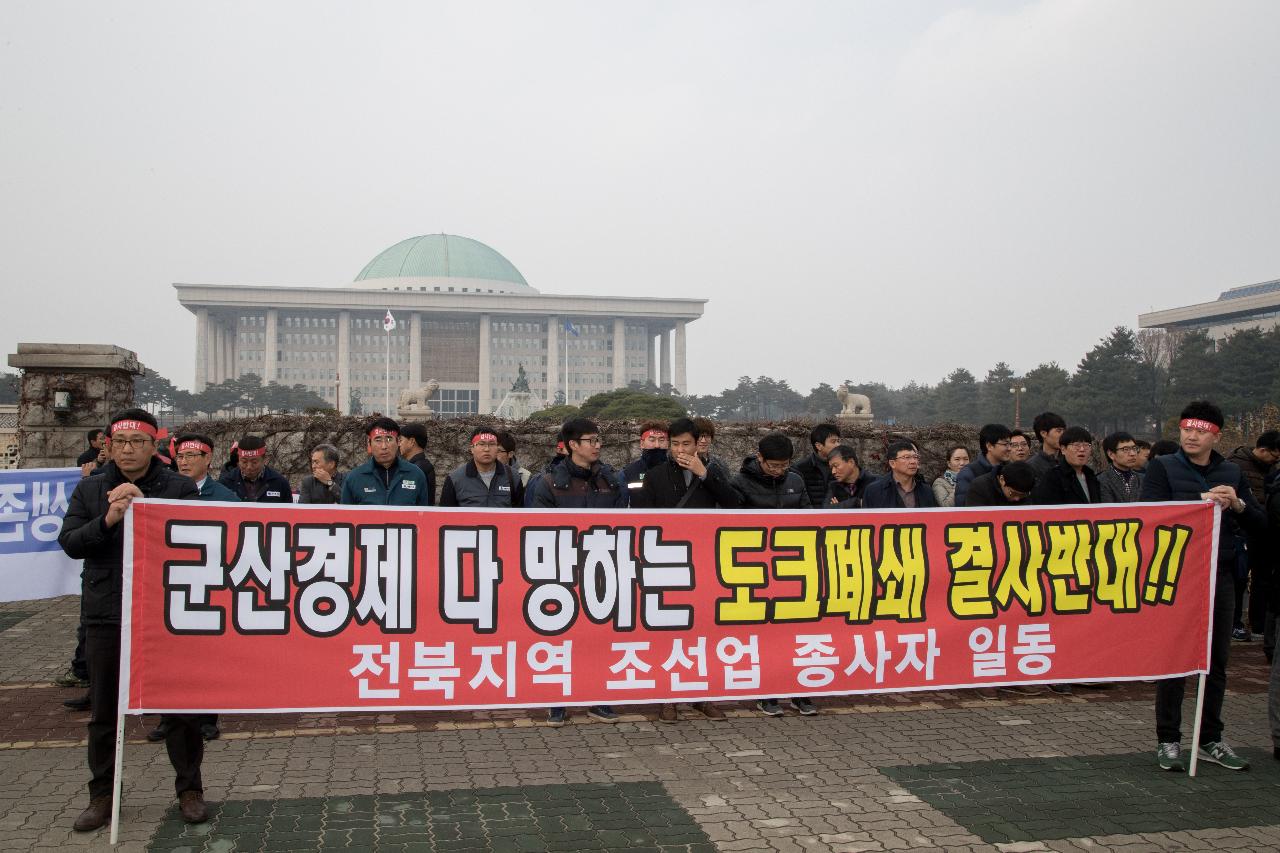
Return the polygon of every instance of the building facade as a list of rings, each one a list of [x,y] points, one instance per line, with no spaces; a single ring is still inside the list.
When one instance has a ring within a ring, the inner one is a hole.
[[[686,325],[701,316],[706,299],[551,295],[534,290],[508,260],[491,248],[470,238],[438,234],[405,239],[376,256],[350,286],[285,287],[175,283],[180,303],[196,316],[195,390],[249,373],[286,385],[303,385],[348,414],[356,401],[363,411],[394,412],[401,390],[420,388],[433,379],[439,387],[429,404],[441,418],[497,411],[523,365],[532,393],[548,405],[561,396],[574,405],[597,393],[645,381],[687,392]],[[388,310],[397,324],[391,332],[383,331]]]
[[[1219,342],[1237,331],[1256,328],[1267,331],[1280,324],[1280,279],[1237,287],[1222,292],[1216,301],[1141,314],[1138,319],[1140,328],[1159,328],[1188,331],[1205,330],[1211,339]]]

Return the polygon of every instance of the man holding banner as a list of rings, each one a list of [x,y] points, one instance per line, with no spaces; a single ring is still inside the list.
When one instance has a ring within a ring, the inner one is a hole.
[[[1205,683],[1198,758],[1234,770],[1246,770],[1250,766],[1222,740],[1224,726],[1221,714],[1226,688],[1226,677],[1234,603],[1234,575],[1237,559],[1242,556],[1246,532],[1263,529],[1266,520],[1249,488],[1243,471],[1215,450],[1225,418],[1218,406],[1201,400],[1188,404],[1180,416],[1180,452],[1151,459],[1142,487],[1141,502],[1211,500],[1221,509],[1218,533],[1218,547],[1209,672]],[[1183,677],[1158,682],[1155,708],[1158,740],[1157,761],[1162,770],[1181,771],[1181,712],[1185,686]]]
[[[169,469],[154,456],[158,425],[152,414],[140,409],[126,409],[115,415],[108,428],[110,460],[99,475],[83,479],[72,493],[58,542],[70,558],[84,560],[82,602],[91,702],[88,743],[90,805],[75,820],[74,829],[82,833],[104,826],[111,816],[114,783],[120,658],[125,514],[131,502],[139,497],[197,500],[200,494],[191,480]],[[176,772],[176,786],[182,818],[191,824],[207,820],[201,775],[203,742],[196,717],[168,716],[164,721],[169,758]]]

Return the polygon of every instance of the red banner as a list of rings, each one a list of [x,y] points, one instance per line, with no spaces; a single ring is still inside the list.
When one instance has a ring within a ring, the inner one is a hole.
[[[1215,509],[1207,503],[913,511],[699,512],[415,509],[252,505],[138,500],[131,506],[125,553],[125,662],[129,713],[478,708],[830,695],[1024,683],[1149,679],[1206,671],[1215,556]]]

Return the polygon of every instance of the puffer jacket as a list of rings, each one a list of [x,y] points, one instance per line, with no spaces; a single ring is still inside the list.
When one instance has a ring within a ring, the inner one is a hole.
[[[607,464],[597,462],[590,470],[580,467],[565,456],[563,461],[531,480],[529,491],[532,496],[528,502],[531,507],[554,508],[621,508],[626,506],[626,496],[620,486],[617,471]]]
[[[811,509],[812,505],[803,478],[793,470],[788,470],[782,477],[774,477],[764,472],[755,457],[746,457],[738,474],[733,477],[731,484],[742,498],[742,508],[753,509]]]
[[[802,477],[812,505],[817,507],[822,505],[833,476],[828,462],[818,457],[816,451],[804,459],[792,466],[792,470]]]
[[[1248,481],[1250,490],[1253,494],[1255,499],[1261,504],[1266,500],[1266,480],[1272,468],[1259,462],[1253,457],[1252,449],[1245,446],[1240,446],[1235,449],[1228,458],[1232,462],[1238,465]]]

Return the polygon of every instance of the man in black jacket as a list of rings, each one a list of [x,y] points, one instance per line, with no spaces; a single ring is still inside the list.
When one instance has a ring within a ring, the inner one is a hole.
[[[58,542],[71,559],[82,559],[82,610],[86,631],[86,653],[90,680],[91,714],[88,726],[88,759],[92,777],[89,785],[90,803],[74,823],[75,831],[91,831],[104,825],[110,818],[114,780],[116,718],[118,699],[121,635],[124,532],[122,522],[131,501],[140,497],[197,500],[200,494],[192,480],[168,469],[154,456],[157,431],[156,419],[142,409],[128,409],[114,415],[109,426],[110,460],[99,475],[82,479],[71,496]],[[176,715],[164,717],[168,755],[176,773],[176,787],[183,819],[193,824],[207,820],[201,773],[204,745],[196,716]]]
[[[399,436],[399,450],[400,456],[420,469],[426,478],[427,488],[427,506],[435,505],[436,487],[436,475],[433,463],[428,459],[425,453],[428,441],[425,426],[419,423],[406,423],[401,428]]]
[[[1101,490],[1097,475],[1089,465],[1093,450],[1093,438],[1086,428],[1072,425],[1061,434],[1059,459],[1047,472],[1039,476],[1033,496],[1033,502],[1038,505],[1065,505],[1099,503],[1101,499]]]
[[[629,505],[633,495],[641,488],[643,480],[649,470],[663,463],[668,457],[669,437],[667,431],[668,425],[660,421],[648,420],[640,424],[639,457],[628,464],[622,471],[620,480]]]
[[[470,451],[472,459],[452,472],[445,478],[439,505],[446,507],[467,507],[510,508],[523,506],[523,487],[519,476],[508,466],[498,461],[499,439],[491,427],[475,427],[470,436]]]
[[[268,452],[264,440],[258,436],[246,436],[239,441],[237,467],[223,474],[219,482],[234,492],[242,502],[280,503],[294,503],[289,481],[278,472],[267,465]]]
[[[1007,463],[998,467],[990,473],[981,476],[974,480],[966,497],[966,506],[974,507],[1018,506],[1032,505],[1031,496],[1036,484],[1035,471],[1027,461]]]
[[[919,464],[919,452],[915,444],[906,440],[898,440],[889,444],[886,453],[889,472],[869,485],[865,491],[863,501],[863,508],[902,509],[912,509],[936,507],[936,502],[931,488],[918,476]]]
[[[745,458],[738,474],[733,477],[731,484],[741,497],[741,507],[749,509],[813,509],[806,486],[800,475],[789,468],[794,449],[791,440],[781,432],[773,432],[759,440],[757,456]]]
[[[834,448],[840,445],[841,437],[837,427],[829,422],[816,425],[810,432],[811,452],[809,456],[794,465],[793,469],[803,479],[812,507],[819,507],[823,505],[828,487],[832,479],[832,472],[829,461],[829,455]]]
[[[822,501],[814,508],[829,508],[854,509],[861,508],[866,489],[876,478],[861,468],[855,449],[848,445],[838,445],[828,453],[828,462],[833,476]]]
[[[1232,611],[1234,606],[1234,575],[1245,536],[1264,527],[1266,518],[1250,491],[1244,472],[1215,450],[1224,420],[1221,410],[1210,402],[1194,401],[1180,415],[1180,451],[1151,459],[1143,483],[1140,502],[1211,500],[1220,507],[1217,563],[1210,648],[1210,669],[1205,684],[1198,759],[1213,762],[1232,770],[1246,770],[1249,762],[1236,755],[1222,739],[1223,729],[1222,710],[1226,689]],[[1186,679],[1173,677],[1156,684],[1157,764],[1164,770],[1181,771],[1181,713]]]
[[[955,506],[964,506],[968,488],[974,479],[992,471],[994,467],[1009,461],[1011,431],[1006,425],[991,423],[983,426],[979,432],[979,454],[956,476]]]

